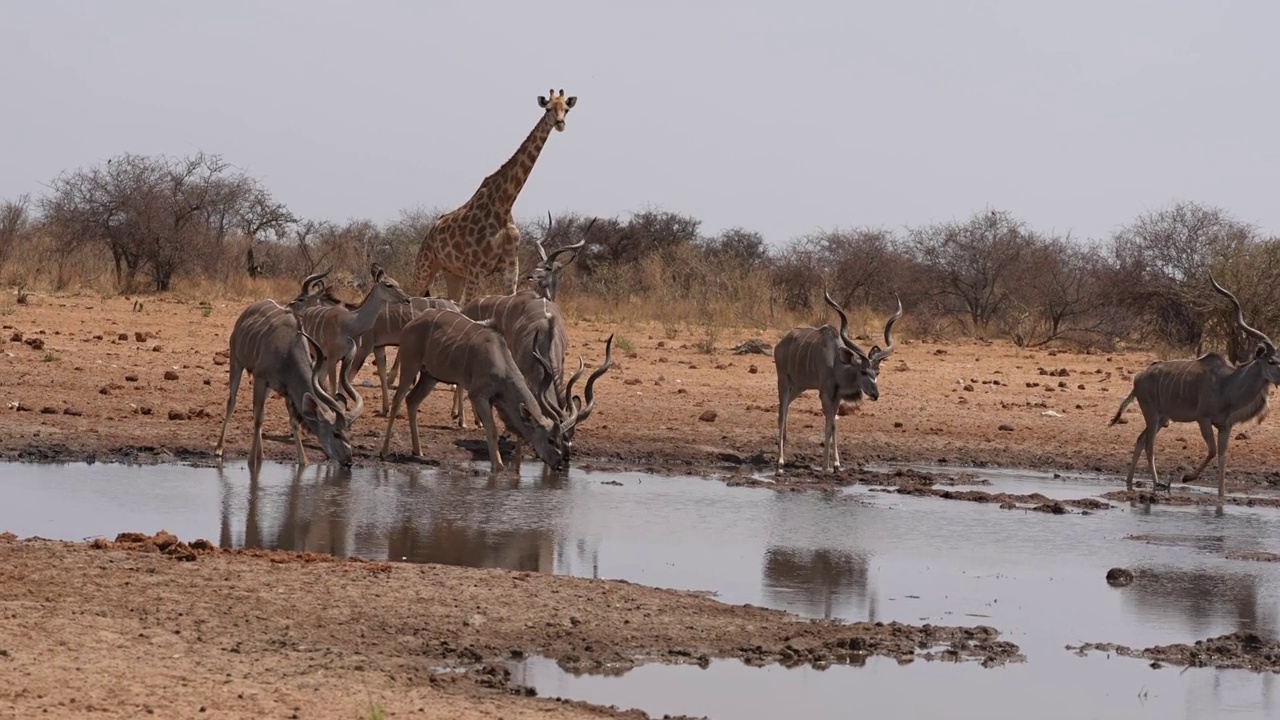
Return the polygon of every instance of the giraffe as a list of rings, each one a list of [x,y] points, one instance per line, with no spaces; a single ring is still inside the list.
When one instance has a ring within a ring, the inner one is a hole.
[[[539,96],[536,101],[545,112],[515,153],[496,171],[484,179],[470,199],[458,208],[439,217],[423,239],[415,263],[415,290],[426,297],[437,274],[444,272],[447,287],[446,296],[461,305],[465,297],[473,294],[479,279],[491,273],[512,274],[511,293],[516,293],[518,281],[518,248],[520,233],[512,218],[512,208],[553,128],[558,131],[564,131],[566,116],[577,100],[576,96],[565,97],[562,88],[557,94],[549,90],[549,96]]]

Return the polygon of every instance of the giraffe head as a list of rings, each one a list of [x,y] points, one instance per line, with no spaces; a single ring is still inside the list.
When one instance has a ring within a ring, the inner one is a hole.
[[[565,119],[570,109],[574,107],[577,100],[576,96],[565,97],[564,90],[560,88],[558,96],[554,91],[549,90],[549,96],[538,96],[538,103],[553,119],[555,129],[562,132],[565,128]]]

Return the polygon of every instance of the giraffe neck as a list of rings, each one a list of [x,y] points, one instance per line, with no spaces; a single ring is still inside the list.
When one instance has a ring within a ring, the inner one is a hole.
[[[499,169],[485,179],[476,193],[477,198],[484,197],[484,204],[490,209],[504,215],[508,215],[531,172],[548,138],[554,123],[552,112],[545,112],[517,150]]]

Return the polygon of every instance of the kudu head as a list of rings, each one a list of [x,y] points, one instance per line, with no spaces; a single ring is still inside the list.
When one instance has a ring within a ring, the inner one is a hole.
[[[370,269],[373,285],[367,294],[363,302],[380,299],[387,304],[410,304],[410,298],[402,289],[397,281],[388,276],[383,268],[378,263],[372,263]]]
[[[322,272],[307,276],[302,282],[300,294],[287,305],[287,309],[295,315],[314,305],[337,305],[342,304],[351,307],[349,303],[345,303],[333,293],[325,278],[333,270],[331,268]]]
[[[881,349],[878,345],[874,345],[869,352],[865,351],[850,339],[847,332],[848,322],[846,312],[824,291],[824,298],[827,304],[836,311],[840,318],[839,338],[842,346],[838,349],[836,373],[839,387],[856,389],[853,399],[857,399],[864,394],[872,400],[878,400],[878,373],[881,362],[893,352],[895,347],[892,340],[891,331],[894,324],[902,316],[903,309],[899,298],[897,302],[897,310],[887,321],[884,330],[885,347]]]
[[[535,238],[533,242],[541,261],[522,279],[530,284],[539,297],[554,301],[557,295],[559,274],[577,258],[579,252],[585,245],[587,235],[596,221],[594,217],[583,231],[583,239],[576,243],[559,248],[548,254],[541,240]],[[548,212],[548,225],[545,237],[550,237],[553,221],[550,212]],[[557,263],[558,258],[569,253],[573,254],[562,262]]]
[[[1264,378],[1273,385],[1280,385],[1280,365],[1277,361],[1277,349],[1274,343],[1267,335],[1246,323],[1241,305],[1235,296],[1220,285],[1210,273],[1211,283],[1215,291],[1229,299],[1234,305],[1236,312],[1236,324],[1241,331],[1258,342],[1252,361],[1260,364]]]
[[[532,444],[539,458],[555,472],[564,469],[567,454],[563,443],[562,425],[556,416],[546,411],[545,397],[555,381],[554,374],[549,371],[549,363],[535,350],[534,355],[548,371],[544,374],[543,381],[536,390],[530,389],[538,406],[536,410],[521,402],[518,408],[523,437]],[[535,347],[537,339],[535,335]]]
[[[345,372],[339,374],[342,387],[350,396],[355,398],[355,407],[348,411],[321,387],[320,380],[324,358],[323,352],[317,341],[299,328],[298,332],[311,346],[315,358],[309,379],[309,391],[305,392],[297,411],[302,422],[317,440],[329,459],[345,467],[350,467],[353,461],[351,445],[347,431],[363,409],[363,399],[355,390]],[[354,356],[356,346],[353,339],[345,359],[348,363]]]
[[[594,385],[597,379],[607,372],[612,363],[611,348],[614,335],[611,334],[606,341],[604,362],[589,375],[584,391],[585,405],[583,398],[572,394],[573,387],[585,370],[584,360],[579,356],[579,367],[567,382],[563,395],[567,406],[560,409],[549,404],[554,395],[540,395],[539,398],[544,414],[552,418],[559,429],[559,440],[566,459],[572,455],[573,438],[576,428],[592,414],[595,406]],[[546,376],[554,376],[549,362],[535,351],[534,356],[543,367]]]

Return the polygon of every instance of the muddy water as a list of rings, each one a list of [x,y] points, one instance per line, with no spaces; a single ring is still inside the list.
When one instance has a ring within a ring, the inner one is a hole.
[[[517,668],[541,692],[666,713],[708,714],[713,717],[780,717],[782,708],[815,717],[903,714],[1003,717],[1280,717],[1275,678],[1234,671],[1150,669],[1139,659],[1074,656],[1063,647],[1083,641],[1111,641],[1136,646],[1189,641],[1245,628],[1275,636],[1280,615],[1280,565],[1225,560],[1228,549],[1280,551],[1280,513],[1271,509],[1122,507],[1086,516],[1003,511],[989,505],[877,493],[861,486],[837,495],[731,488],[702,479],[574,472],[564,479],[545,476],[532,464],[518,477],[451,476],[420,468],[339,470],[320,465],[297,474],[288,466],[268,465],[256,478],[241,464],[224,469],[98,465],[28,466],[0,467],[0,528],[25,535],[74,539],[126,530],[169,530],[184,538],[205,537],[224,545],[313,550],[373,558],[499,567],[629,580],[650,585],[712,591],[723,601],[779,607],[809,616],[996,626],[1027,653],[1028,663],[993,670],[920,662],[901,668],[891,661],[823,671],[748,668],[726,661],[707,668],[645,666],[618,678],[568,677],[551,663],[535,659]],[[1096,480],[994,473],[995,489],[1063,498],[1095,495],[1113,487]],[[1113,565],[1138,570],[1138,579],[1126,588],[1110,588],[1102,578]],[[1123,539],[1130,533],[1156,536],[1157,543]]]

